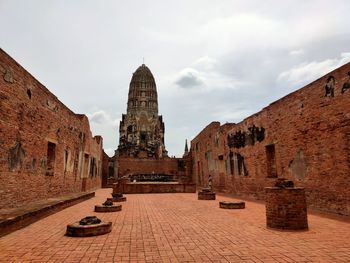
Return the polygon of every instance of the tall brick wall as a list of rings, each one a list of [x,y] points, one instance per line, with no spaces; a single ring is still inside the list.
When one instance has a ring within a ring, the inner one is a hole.
[[[93,189],[100,186],[101,182],[102,154],[102,138],[98,136],[92,137],[87,116],[73,113],[48,90],[0,48],[0,197],[0,208],[13,207],[46,198]]]
[[[322,210],[346,215],[350,215],[350,107],[350,82],[349,78],[350,62],[304,87],[290,94],[271,104],[267,107],[237,124],[228,124],[220,126],[219,122],[214,122],[209,125],[191,141],[191,150],[193,158],[193,171],[196,182],[201,185],[205,185],[209,174],[213,174],[213,184],[216,189],[238,195],[264,199],[264,187],[272,185],[276,177],[281,177],[293,180],[297,186],[305,187],[309,206]]]

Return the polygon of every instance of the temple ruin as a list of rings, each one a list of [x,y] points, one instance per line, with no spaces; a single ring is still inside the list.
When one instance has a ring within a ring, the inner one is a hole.
[[[294,181],[297,187],[305,187],[307,206],[323,211],[345,215],[350,215],[350,196],[348,192],[349,187],[350,161],[350,94],[349,90],[350,62],[331,72],[300,89],[272,103],[260,111],[238,123],[227,123],[222,125],[218,122],[212,122],[199,133],[191,142],[191,148],[193,179],[198,186],[206,186],[210,174],[213,179],[213,187],[216,191],[228,193],[242,197],[265,200],[265,192],[264,187],[272,187],[276,178],[285,178]]]
[[[239,123],[226,123],[212,122],[193,139],[189,150],[186,143],[183,158],[169,157],[165,145],[165,124],[158,110],[158,97],[155,79],[149,68],[143,64],[134,72],[130,82],[126,113],[122,115],[119,131],[119,145],[111,159],[103,152],[102,138],[91,134],[88,118],[84,115],[73,113],[47,89],[6,53],[0,49],[0,139],[0,179],[1,207],[14,207],[35,201],[72,193],[80,193],[100,187],[110,187],[122,178],[120,185],[114,185],[114,193],[181,192],[193,192],[197,187],[207,187],[209,175],[212,179],[212,191],[229,193],[237,196],[258,199],[265,199],[265,187],[271,187],[277,178],[285,178],[294,181],[297,187],[304,187],[308,206],[323,211],[350,216],[350,198],[348,194],[350,164],[350,93],[349,88],[350,62],[275,102]],[[149,181],[155,185],[150,188]]]
[[[121,178],[126,178],[131,182],[144,182],[141,184],[126,184],[125,180],[121,181],[119,185],[114,187],[115,192],[133,193],[140,192],[173,192],[195,191],[195,185],[184,185],[191,182],[191,159],[185,146],[185,152],[183,158],[169,157],[165,147],[164,139],[165,135],[165,126],[162,116],[158,114],[158,97],[155,79],[149,68],[145,64],[141,64],[133,74],[130,82],[129,89],[127,107],[127,113],[122,115],[119,130],[119,144],[114,157],[108,158],[109,170],[108,178],[103,180],[106,186],[111,186]],[[153,182],[151,189],[147,182]]]
[[[0,208],[8,208],[22,206],[31,202],[51,198],[56,198],[63,195],[83,192],[99,188],[101,184],[103,143],[101,136],[92,136],[87,116],[82,114],[76,114],[68,108],[53,94],[13,59],[0,48],[0,196]]]

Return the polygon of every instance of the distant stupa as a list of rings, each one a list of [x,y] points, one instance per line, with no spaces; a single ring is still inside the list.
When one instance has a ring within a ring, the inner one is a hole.
[[[164,143],[164,134],[165,130],[163,121],[161,115],[158,115],[158,105],[156,84],[153,75],[149,69],[144,63],[133,73],[129,88],[127,108],[127,113],[122,115],[122,120],[120,121],[119,138],[119,144],[117,152],[118,156],[125,157],[150,158],[158,158],[167,157],[167,152]]]

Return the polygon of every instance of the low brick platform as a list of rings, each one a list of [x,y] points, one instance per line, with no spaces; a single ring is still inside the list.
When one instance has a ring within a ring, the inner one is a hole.
[[[47,216],[55,213],[70,206],[74,205],[78,203],[91,198],[95,196],[95,192],[87,192],[89,193],[84,193],[68,195],[62,197],[56,198],[51,198],[44,200],[31,203],[26,205],[22,207],[7,209],[0,209],[0,237],[24,227],[29,225]]]
[[[220,203],[219,201],[219,207],[225,209],[244,209],[245,207],[245,202],[242,201],[238,202],[221,201]]]
[[[125,194],[129,194],[150,193],[196,193],[196,184],[190,183],[167,182],[128,182],[126,183],[117,183],[113,184],[113,192],[121,192]]]

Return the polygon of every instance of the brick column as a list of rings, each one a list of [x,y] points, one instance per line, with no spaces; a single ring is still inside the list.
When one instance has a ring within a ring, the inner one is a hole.
[[[266,195],[266,217],[267,227],[280,229],[295,230],[299,230],[308,229],[307,214],[307,208],[304,188],[298,187],[281,188],[279,187],[265,187]]]

